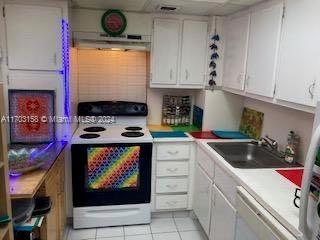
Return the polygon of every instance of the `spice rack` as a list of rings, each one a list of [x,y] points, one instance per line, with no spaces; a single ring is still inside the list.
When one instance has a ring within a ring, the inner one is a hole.
[[[11,220],[11,204],[9,190],[9,179],[8,166],[7,149],[6,124],[1,122],[0,127],[0,216],[8,216]],[[0,224],[0,240],[13,240],[13,232],[12,223],[11,222],[4,224]],[[4,117],[4,103],[3,88],[3,84],[0,83],[0,115]]]
[[[191,111],[191,97],[189,96],[176,96],[166,95],[163,97],[162,114],[162,125],[173,126],[183,126],[190,125]]]

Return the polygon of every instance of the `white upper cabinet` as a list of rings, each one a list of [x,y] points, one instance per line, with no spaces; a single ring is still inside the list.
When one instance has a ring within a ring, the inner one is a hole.
[[[208,27],[208,23],[203,21],[199,21],[175,19],[154,19],[153,37],[152,58],[151,78],[150,87],[159,88],[185,88],[196,89],[203,88],[207,64],[207,49]]]
[[[179,45],[179,40],[180,24],[178,20],[164,19],[155,19],[154,23],[152,61],[152,80],[151,85],[154,84],[176,85],[178,77],[178,67]]]
[[[246,92],[267,97],[273,97],[276,78],[276,71],[281,30],[283,11],[283,4],[279,4],[260,10],[256,11],[251,14],[250,25],[250,30],[248,50],[247,69]]]
[[[201,87],[204,85],[206,63],[207,57],[207,51],[208,23],[206,22],[195,21],[185,20],[183,23],[182,52],[181,55],[180,83],[182,85],[193,85]]]
[[[229,19],[228,19],[225,26],[226,38],[225,56],[224,57],[225,61],[224,68],[224,74],[223,87],[231,88],[238,90],[244,90],[244,84],[246,76],[246,66],[248,43],[250,18],[250,17],[248,14],[245,15]]]
[[[283,25],[283,33],[281,43],[278,75],[277,80],[277,99],[309,106],[315,106],[317,99],[317,92],[320,82],[320,16],[319,12],[320,6],[320,0],[287,0],[285,3],[285,15]]]
[[[54,7],[45,7],[39,6],[7,4],[5,7],[5,16],[8,53],[8,65],[9,69],[24,70],[47,70],[52,71],[57,70],[61,70],[62,66],[62,9]]]

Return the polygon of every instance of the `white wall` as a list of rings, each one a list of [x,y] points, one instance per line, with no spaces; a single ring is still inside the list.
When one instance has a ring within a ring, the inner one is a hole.
[[[78,69],[79,91],[79,102],[90,101],[97,101],[110,100],[114,101],[118,100],[140,102],[146,102],[147,74],[147,53],[138,51],[119,51],[78,49]]]
[[[287,136],[290,130],[294,130],[301,138],[300,153],[300,158],[299,162],[304,163],[311,137],[314,117],[314,114],[304,112],[283,107],[260,101],[248,98],[246,98],[244,105],[249,108],[264,112],[264,121],[262,133],[263,135],[267,134],[271,137],[278,141],[281,149],[283,149],[286,145],[287,140]]]
[[[244,102],[244,97],[236,95],[219,90],[211,91],[207,90],[197,93],[196,100],[195,104],[200,107],[204,110],[203,121],[203,130],[238,130]]]

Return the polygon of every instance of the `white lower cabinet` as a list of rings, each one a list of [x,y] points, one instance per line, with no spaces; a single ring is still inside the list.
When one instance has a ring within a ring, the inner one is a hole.
[[[166,210],[171,209],[169,210],[182,209],[186,209],[188,204],[188,196],[185,194],[181,195],[157,195],[156,198],[156,209],[159,210]]]
[[[213,198],[212,200],[211,217],[210,240],[234,240],[235,236],[236,222],[236,210],[219,189],[214,185],[212,189]]]
[[[210,221],[211,215],[210,211],[211,207],[212,191],[212,186],[213,182],[207,174],[203,171],[199,165],[196,165],[195,174],[195,181],[194,198],[194,202],[193,209],[200,223],[207,235],[209,235],[210,225]]]
[[[171,141],[167,142],[162,140],[158,142],[156,138],[153,146],[152,181],[152,194],[151,198],[152,210],[154,212],[165,211],[192,210],[192,205],[194,170],[194,144],[191,139],[185,139],[188,141],[179,141],[175,142]]]

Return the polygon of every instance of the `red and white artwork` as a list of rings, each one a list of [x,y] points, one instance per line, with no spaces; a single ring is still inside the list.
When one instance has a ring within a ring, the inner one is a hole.
[[[54,122],[49,120],[54,116],[54,91],[40,90],[9,90],[10,133],[11,143],[31,143],[50,142],[55,140],[55,133]]]

